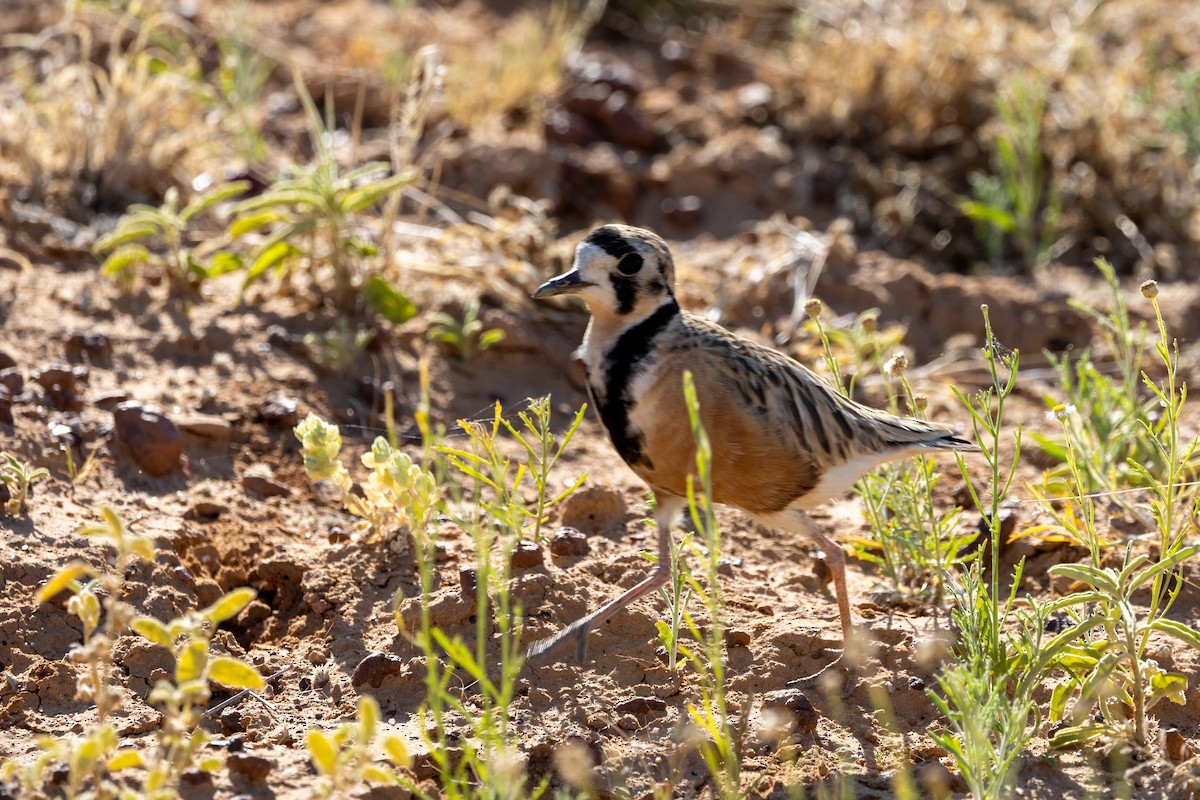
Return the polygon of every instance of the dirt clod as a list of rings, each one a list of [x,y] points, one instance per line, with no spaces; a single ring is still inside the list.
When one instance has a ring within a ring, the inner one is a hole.
[[[199,413],[182,415],[175,418],[174,422],[181,432],[197,438],[221,444],[228,443],[232,432],[232,426],[229,421],[219,416]]]
[[[748,647],[752,641],[752,637],[749,631],[738,628],[729,628],[724,633],[724,639],[727,646],[734,647]]]
[[[1192,755],[1192,749],[1183,735],[1178,728],[1169,728],[1163,733],[1164,746],[1168,759],[1174,762],[1179,763],[1188,760]]]
[[[930,760],[919,763],[913,767],[913,775],[916,781],[925,793],[935,800],[947,800],[954,795],[966,792],[969,787],[960,775],[952,772],[938,760]]]
[[[592,486],[581,489],[570,496],[564,503],[562,521],[564,525],[584,532],[595,533],[607,530],[617,530],[625,524],[625,504],[622,495],[612,489],[601,486]]]
[[[161,476],[176,468],[182,454],[182,436],[178,428],[161,410],[151,406],[144,406],[134,400],[119,404],[113,411],[116,436],[128,449],[134,460],[150,476]]]
[[[11,367],[0,370],[0,385],[6,387],[13,396],[20,394],[24,389],[24,379],[19,370],[14,367]]]

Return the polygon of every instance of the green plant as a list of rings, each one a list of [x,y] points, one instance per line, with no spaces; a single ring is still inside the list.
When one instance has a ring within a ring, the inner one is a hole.
[[[385,786],[396,785],[403,786],[423,798],[427,797],[406,774],[398,771],[411,767],[411,757],[402,738],[390,733],[377,742],[380,717],[379,705],[371,696],[363,695],[359,700],[355,719],[342,724],[331,733],[315,729],[308,731],[305,742],[318,775],[314,796],[324,798],[344,797],[364,784]],[[375,757],[376,746],[381,746],[387,760],[387,765],[380,764]]]
[[[976,506],[984,512],[988,530],[988,553],[992,562],[986,580],[979,555],[959,574],[948,573],[945,582],[955,601],[951,614],[958,629],[954,658],[937,673],[937,689],[928,692],[945,716],[946,729],[933,736],[952,754],[975,799],[1008,797],[1014,763],[1036,731],[1029,717],[1037,711],[1031,695],[1042,679],[1043,626],[1038,621],[1045,614],[1037,609],[1014,619],[1013,609],[1021,568],[1017,570],[1006,601],[1000,606],[1000,505],[1013,480],[1017,464],[1016,457],[1006,470],[1001,455],[1006,402],[1016,387],[1019,359],[1017,351],[1002,353],[992,331],[986,305],[982,307],[984,323],[984,354],[992,385],[971,399],[955,388],[955,394],[971,416],[974,437],[989,468],[988,492],[982,500],[961,456],[958,465]],[[1020,425],[1013,434],[1013,453],[1019,453]],[[1007,629],[1011,621],[1020,623],[1015,633]]]
[[[1049,572],[1083,583],[1088,590],[1065,597],[1056,603],[1077,621],[1103,625],[1101,635],[1078,646],[1056,661],[1069,674],[1069,681],[1056,688],[1051,706],[1051,718],[1066,722],[1051,742],[1057,745],[1080,744],[1107,733],[1128,738],[1141,747],[1149,744],[1147,712],[1164,699],[1184,703],[1185,675],[1165,670],[1146,655],[1151,637],[1160,632],[1200,650],[1200,633],[1166,617],[1184,585],[1177,573],[1185,561],[1200,553],[1200,545],[1185,546],[1184,539],[1200,503],[1184,487],[1186,473],[1200,445],[1200,437],[1185,441],[1180,432],[1180,419],[1186,399],[1186,386],[1178,380],[1178,340],[1169,340],[1157,298],[1157,284],[1148,280],[1141,289],[1154,306],[1158,332],[1155,347],[1166,373],[1161,386],[1143,372],[1142,377],[1164,410],[1161,423],[1140,422],[1157,449],[1166,471],[1157,480],[1143,464],[1133,462],[1130,466],[1150,489],[1152,514],[1158,533],[1157,560],[1144,553],[1135,556],[1127,544],[1120,569],[1104,566],[1100,539],[1096,531],[1093,498],[1085,491],[1084,472],[1068,437],[1067,457],[1074,483],[1073,503],[1080,509],[1073,534],[1088,545],[1091,564],[1056,564]],[[1149,590],[1149,603],[1144,615],[1140,614],[1133,595],[1140,590]],[[1084,722],[1096,708],[1100,721]],[[1066,516],[1052,509],[1061,525]],[[1068,414],[1061,414],[1065,428]]]
[[[694,536],[694,532],[687,532],[677,543],[672,537],[670,549],[670,578],[667,585],[660,588],[659,592],[668,610],[667,621],[657,620],[655,624],[661,641],[667,653],[667,669],[674,679],[676,690],[680,688],[682,677],[680,671],[681,664],[686,663],[691,653],[689,649],[681,644],[680,635],[688,614],[688,609],[693,593],[691,572],[684,563],[684,555],[688,551]],[[642,554],[653,563],[657,561],[657,556],[649,553]],[[684,657],[683,663],[678,659],[681,653]]]
[[[684,614],[691,635],[700,645],[699,650],[685,652],[700,678],[700,704],[688,704],[688,718],[700,733],[699,749],[714,783],[714,796],[727,800],[741,800],[741,744],[745,734],[745,714],[737,727],[729,710],[727,699],[724,629],[725,609],[718,573],[721,549],[721,534],[712,499],[712,447],[700,419],[699,402],[691,373],[685,372],[683,380],[685,400],[696,448],[696,469],[688,478],[688,505],[692,520],[704,543],[705,585],[691,578],[687,581],[693,594],[701,599],[709,613],[709,624],[702,632],[689,615]]]
[[[305,334],[303,341],[310,358],[321,367],[335,374],[343,374],[348,371],[373,338],[374,332],[368,329],[351,330],[345,319],[339,319],[337,326],[325,332],[310,332]]]
[[[969,179],[975,192],[975,199],[960,202],[961,211],[973,221],[991,256],[999,255],[999,234],[1014,238],[1028,270],[1049,262],[1059,223],[1060,199],[1046,168],[1041,148],[1042,127],[1047,95],[1047,85],[1030,75],[1017,76],[1009,92],[997,96],[996,108],[1000,123],[996,139],[995,176],[973,173]]]
[[[253,46],[251,41],[257,33],[249,22],[247,2],[239,2],[234,9],[233,19],[226,32],[216,37],[220,60],[215,82],[228,115],[229,123],[239,154],[250,163],[259,163],[267,152],[256,116],[258,103],[263,89],[274,68],[274,63]]]
[[[1179,70],[1175,77],[1179,101],[1167,114],[1163,122],[1167,129],[1178,134],[1183,138],[1185,155],[1192,163],[1192,174],[1200,177],[1200,69]]]
[[[499,329],[484,329],[483,323],[478,319],[479,307],[479,300],[473,300],[463,305],[461,318],[446,312],[437,312],[429,317],[430,326],[427,334],[430,339],[443,343],[455,354],[459,361],[466,363],[476,355],[503,340],[505,333]]]
[[[878,565],[895,593],[933,601],[939,607],[943,599],[945,578],[968,558],[964,550],[978,535],[961,524],[962,509],[956,508],[947,513],[938,512],[934,500],[934,490],[940,478],[932,456],[919,456],[883,465],[859,481],[854,490],[863,501],[864,516],[871,530],[869,537],[855,537],[850,540],[858,557]],[[901,352],[884,362],[883,345],[875,336],[870,325],[868,359],[874,363],[884,381],[891,413],[899,414],[902,397],[915,418],[924,419],[928,399],[914,393],[906,374],[908,361]],[[893,379],[901,384],[899,394],[892,385]],[[856,374],[864,374],[861,365]]]
[[[241,259],[231,251],[215,250],[221,246],[219,240],[208,240],[198,247],[193,247],[190,242],[199,236],[190,228],[202,213],[218,204],[233,199],[250,188],[247,181],[236,181],[212,189],[196,197],[183,208],[179,210],[179,191],[173,187],[167,190],[162,205],[158,207],[135,203],[119,220],[114,230],[97,240],[93,248],[95,255],[108,254],[101,267],[102,273],[114,279],[127,290],[133,287],[138,267],[153,267],[162,269],[168,277],[173,293],[187,301],[202,281],[241,268]],[[141,240],[150,240],[165,252],[155,252],[141,244]]]
[[[294,82],[309,122],[314,152],[312,164],[294,167],[292,176],[274,182],[260,195],[238,204],[229,232],[236,238],[267,227],[272,231],[255,246],[243,285],[248,287],[272,270],[286,278],[302,257],[318,294],[322,288],[322,267],[327,264],[332,275],[330,300],[337,310],[352,310],[368,276],[380,276],[366,268],[365,262],[377,254],[376,246],[360,235],[356,216],[383,201],[413,179],[409,171],[389,175],[390,167],[384,162],[371,162],[344,173],[333,146],[334,125],[331,118],[323,119],[298,74]]]
[[[370,451],[362,456],[362,464],[371,471],[366,482],[359,485],[360,492],[356,492],[354,481],[339,458],[342,442],[338,426],[327,424],[311,412],[293,431],[301,444],[306,472],[311,480],[329,480],[341,491],[344,506],[348,512],[364,520],[367,534],[394,540],[399,548],[407,547],[407,540],[396,539],[403,526],[415,531],[426,524],[436,508],[436,485],[431,475],[413,462],[409,456],[394,447],[383,437],[376,438]]]
[[[15,517],[24,513],[30,489],[34,483],[49,477],[49,471],[45,468],[33,468],[29,463],[22,461],[14,454],[4,451],[0,455],[4,463],[0,465],[0,481],[8,488],[8,499],[4,506],[7,514]]]
[[[1164,452],[1157,441],[1169,419],[1159,413],[1160,399],[1139,393],[1146,342],[1145,325],[1132,326],[1116,272],[1108,262],[1099,258],[1095,263],[1109,287],[1112,307],[1106,315],[1072,299],[1070,305],[1095,319],[1103,339],[1105,349],[1117,367],[1115,377],[1096,362],[1091,350],[1086,350],[1073,362],[1068,354],[1057,357],[1047,352],[1064,397],[1046,396],[1046,402],[1051,411],[1060,404],[1073,411],[1064,417],[1063,436],[1053,438],[1034,433],[1032,438],[1044,452],[1063,462],[1063,467],[1052,471],[1044,483],[1068,477],[1067,460],[1073,459],[1085,492],[1111,491],[1132,486],[1148,487],[1165,479],[1168,466]],[[1200,467],[1200,458],[1186,462],[1188,471]],[[1114,495],[1118,503],[1126,502],[1123,495]]]
[[[446,456],[454,467],[476,481],[476,492],[486,488],[492,496],[481,500],[475,521],[480,524],[488,516],[520,537],[531,527],[531,541],[538,541],[548,511],[578,489],[587,478],[586,472],[575,478],[559,493],[550,495],[550,474],[584,418],[586,406],[580,408],[567,431],[557,445],[550,427],[551,410],[550,396],[529,400],[529,412],[523,411],[518,414],[529,436],[524,435],[504,417],[502,407],[497,402],[490,426],[481,423],[460,421],[459,426],[467,435],[473,449],[441,447],[438,451]],[[521,445],[528,460],[516,464],[501,452],[499,434],[502,427]],[[532,510],[524,499],[526,481],[532,482],[535,499]]]

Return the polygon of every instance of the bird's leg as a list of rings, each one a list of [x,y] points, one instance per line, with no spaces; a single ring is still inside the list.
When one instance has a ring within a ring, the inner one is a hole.
[[[586,654],[587,636],[591,629],[603,622],[625,607],[667,583],[670,578],[671,525],[685,504],[683,498],[658,494],[655,515],[658,531],[658,561],[651,575],[618,597],[610,601],[557,633],[530,646],[525,655],[530,658],[544,654],[565,640],[575,640],[577,658],[582,664]]]

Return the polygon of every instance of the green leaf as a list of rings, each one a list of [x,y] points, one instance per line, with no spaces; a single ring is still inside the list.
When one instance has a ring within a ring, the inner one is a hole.
[[[229,227],[229,233],[232,238],[237,239],[250,232],[266,226],[287,220],[289,216],[275,210],[268,209],[241,215],[235,218]]]
[[[248,270],[243,283],[243,290],[259,278],[268,270],[279,265],[292,255],[298,252],[293,246],[284,241],[279,241],[264,250],[254,261]]]
[[[345,196],[342,206],[346,213],[353,213],[361,211],[373,205],[388,194],[409,182],[410,178],[405,175],[398,175],[354,189]]]
[[[318,730],[312,730],[307,733],[306,740],[307,747],[311,755],[314,766],[323,775],[332,775],[336,771],[337,759],[337,751],[330,737]]]
[[[228,687],[240,689],[261,689],[266,684],[263,676],[252,666],[238,659],[227,657],[214,657],[209,664],[209,678]]]
[[[113,231],[97,240],[92,249],[93,253],[100,254],[121,246],[141,239],[159,234],[161,229],[157,226],[149,223],[133,225],[121,224]]]
[[[1069,454],[1064,440],[1060,439],[1054,439],[1035,432],[1031,434],[1034,441],[1041,450],[1055,459],[1064,462],[1068,460]]]
[[[199,613],[215,625],[237,616],[258,594],[253,588],[243,587],[228,593]]]
[[[116,755],[109,759],[107,765],[108,769],[112,772],[116,772],[124,769],[143,766],[144,762],[141,752],[133,748],[126,748],[118,751]]]
[[[214,254],[210,261],[206,271],[207,277],[212,278],[242,269],[245,265],[245,259],[241,254],[234,251],[223,250]]]
[[[1082,564],[1059,564],[1053,566],[1048,570],[1051,574],[1060,575],[1083,582],[1116,598],[1120,596],[1120,591],[1114,575],[1109,570]]]
[[[1081,745],[1094,740],[1102,735],[1108,730],[1107,726],[1100,724],[1090,724],[1090,725],[1066,727],[1056,732],[1050,740],[1050,746],[1055,749]]]
[[[405,743],[399,736],[393,735],[389,735],[384,738],[383,743],[384,749],[390,761],[395,765],[402,768],[406,768],[410,766],[411,762],[411,756]]]
[[[139,245],[126,245],[117,250],[105,259],[101,267],[101,273],[106,276],[112,276],[136,265],[150,263],[154,258],[146,247]]]
[[[158,620],[151,617],[143,616],[134,620],[131,627],[149,641],[170,650],[173,648],[173,639],[166,626]]]
[[[251,185],[249,181],[242,180],[232,182],[223,186],[215,187],[207,193],[194,198],[183,210],[180,214],[181,219],[186,223],[199,214],[217,204],[229,200],[242,194],[249,189]]]
[[[378,728],[380,713],[377,702],[369,695],[364,695],[359,699],[358,708],[359,723],[361,734],[360,743],[365,744],[374,740]]]
[[[208,643],[201,641],[196,642],[190,642],[179,656],[176,667],[176,683],[181,684],[188,681],[196,681],[202,677],[208,660]]]
[[[1169,570],[1200,552],[1200,544],[1196,544],[1181,549],[1172,554],[1167,558],[1155,564],[1139,575],[1129,584],[1131,592],[1150,581],[1160,574]]]
[[[362,294],[368,305],[379,315],[396,324],[402,324],[413,318],[417,312],[417,308],[413,302],[400,292],[380,274],[373,274],[367,280],[363,287]]]
[[[39,604],[44,603],[68,588],[79,578],[88,573],[88,567],[80,562],[73,562],[64,567],[39,589],[35,596],[35,601]]]
[[[1185,676],[1177,673],[1159,671],[1152,675],[1150,681],[1150,687],[1155,700],[1165,697],[1178,704],[1186,703],[1185,694],[1187,683]]]
[[[1200,650],[1200,632],[1180,622],[1163,618],[1159,618],[1148,625],[1150,629],[1165,633],[1187,644],[1196,650]]]
[[[971,200],[962,200],[959,205],[960,211],[974,221],[987,223],[1007,233],[1013,231],[1017,225],[1014,215],[1000,208]]]

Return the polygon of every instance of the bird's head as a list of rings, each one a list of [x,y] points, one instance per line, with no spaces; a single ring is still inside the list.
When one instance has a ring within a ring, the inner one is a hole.
[[[535,299],[564,295],[578,295],[594,314],[628,318],[632,321],[648,315],[669,299],[673,302],[674,265],[665,241],[651,231],[624,225],[611,224],[595,229],[578,245],[571,270],[548,281],[539,287],[533,295]]]

